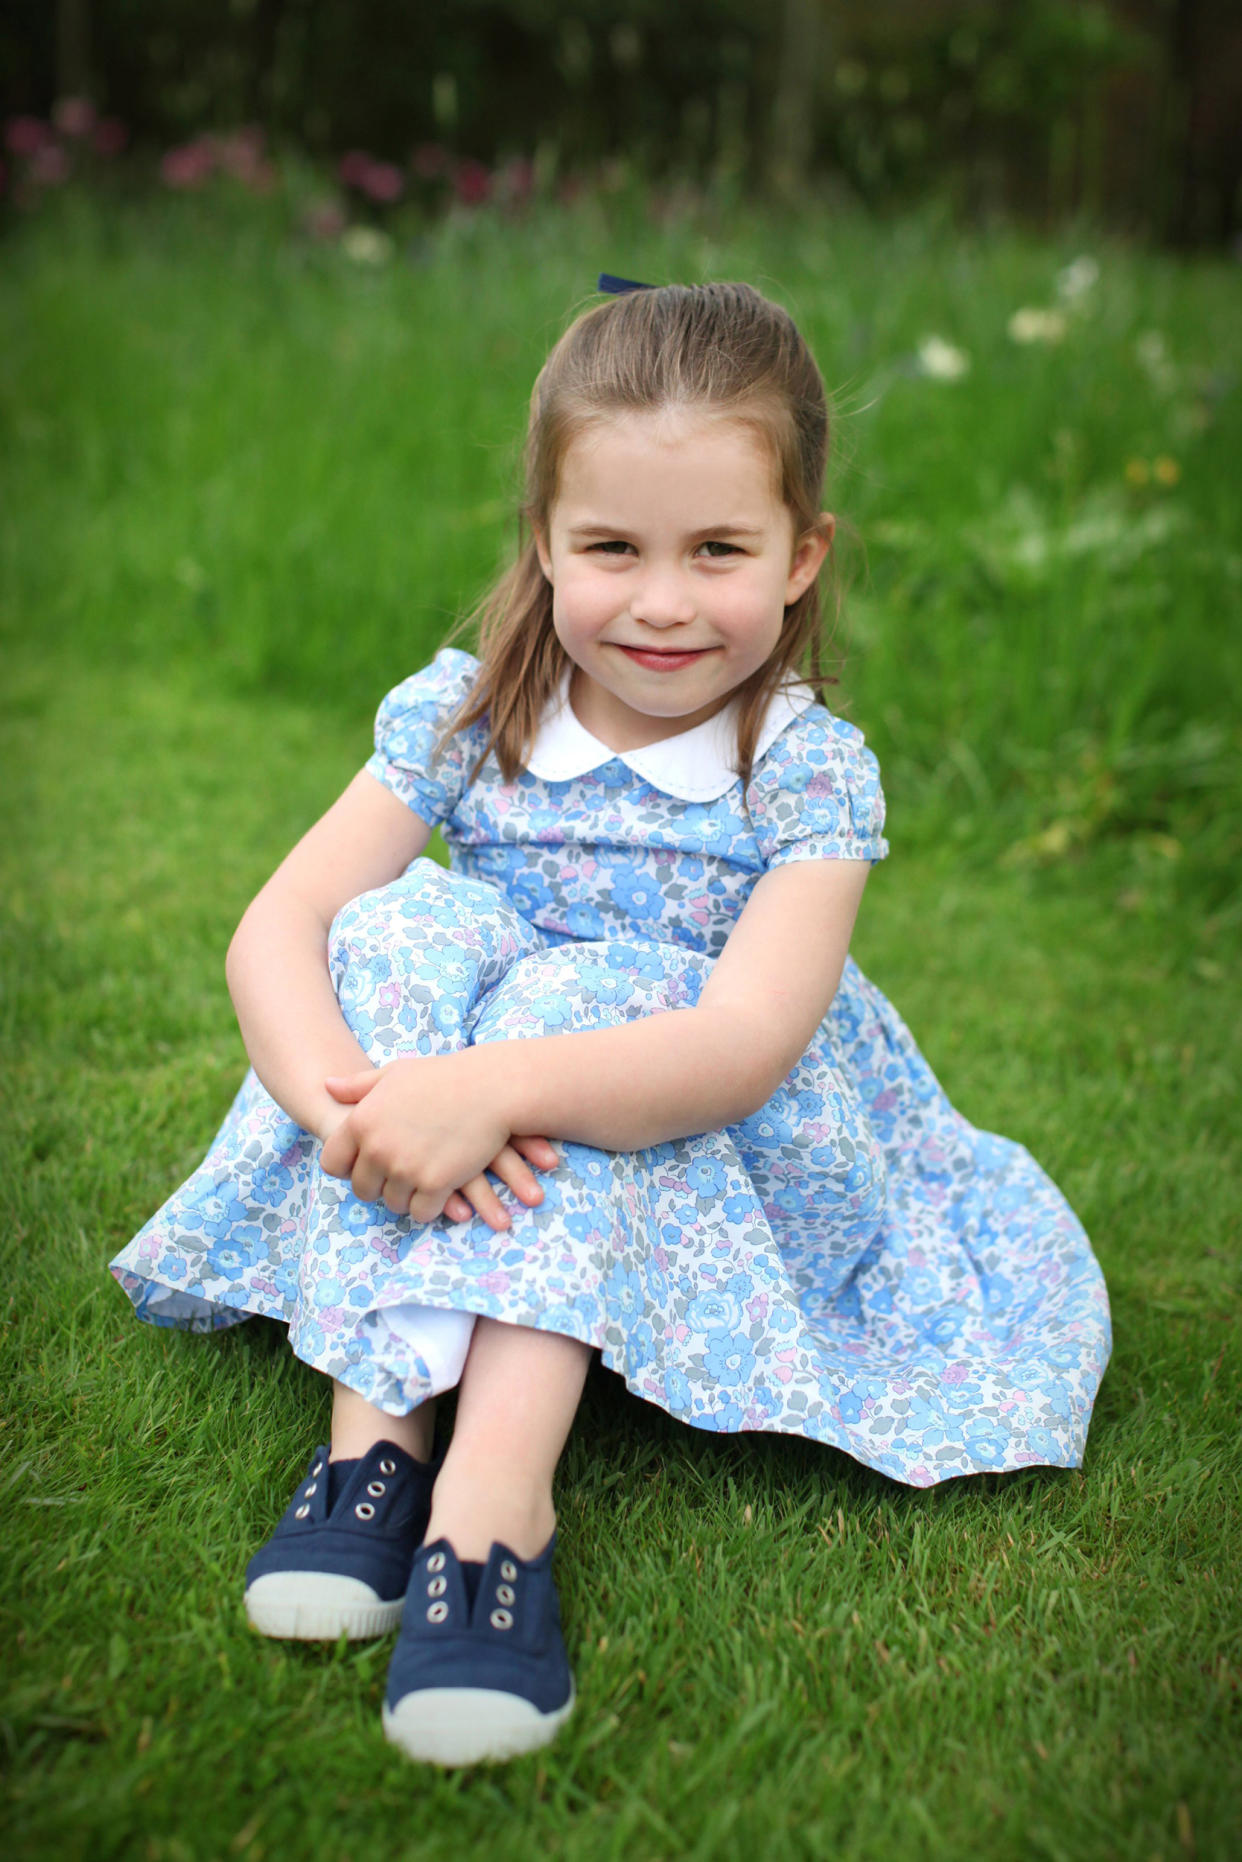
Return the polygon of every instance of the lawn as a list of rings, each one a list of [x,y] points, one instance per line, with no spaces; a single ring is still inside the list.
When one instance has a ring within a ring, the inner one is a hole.
[[[1,1451],[6,1851],[32,1858],[400,1857],[887,1858],[1232,1858],[1242,1845],[1242,1579],[1238,1065],[1242,559],[1236,533],[1242,418],[1236,268],[1151,255],[1092,238],[959,237],[933,215],[882,226],[819,209],[777,218],[613,198],[509,222],[485,214],[451,219],[372,266],[289,233],[278,207],[82,205],[8,232],[0,284],[0,624],[3,628],[4,1347]],[[224,946],[247,897],[365,757],[378,696],[426,657],[510,543],[514,443],[539,355],[600,268],[653,279],[744,275],[784,298],[813,338],[839,408],[830,500],[847,521],[840,708],[864,727],[885,768],[894,855],[870,882],[855,954],[906,1015],[959,1107],[1025,1142],[1062,1184],[1092,1234],[1112,1291],[1116,1342],[1082,1473],[1034,1472],[913,1492],[802,1442],[693,1435],[595,1372],[559,1480],[562,1593],[581,1703],[556,1746],[506,1769],[443,1776],[409,1767],[378,1735],[386,1645],[318,1650],[264,1643],[245,1629],[239,1579],[324,1427],[323,1394],[267,1324],[206,1341],[139,1328],[105,1270],[108,1258],[197,1159],[243,1065],[221,973]],[[1056,312],[1033,342],[1009,332],[1020,308]],[[1076,292],[1065,268],[1086,254],[1099,274]]]

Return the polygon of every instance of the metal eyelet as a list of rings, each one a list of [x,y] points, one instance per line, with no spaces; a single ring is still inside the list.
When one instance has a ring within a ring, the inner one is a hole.
[[[432,1573],[439,1573],[445,1568],[445,1554],[437,1552],[429,1556],[426,1569]]]
[[[438,1597],[444,1595],[447,1588],[447,1578],[440,1576],[430,1580],[426,1590],[429,1597]]]
[[[512,1605],[515,1600],[515,1593],[512,1587],[506,1583],[497,1587],[496,1594],[497,1601],[503,1605]]]
[[[508,1582],[512,1582],[516,1578],[517,1572],[513,1561],[506,1560],[501,1563],[500,1570],[501,1577]]]
[[[379,1463],[381,1473],[387,1476],[393,1475],[396,1471],[396,1463],[387,1457]]]
[[[317,1492],[317,1482],[311,1481],[305,1489],[304,1497],[308,1499],[312,1497]]]
[[[303,1504],[296,1509],[295,1518],[299,1519],[303,1519],[307,1517],[311,1510],[308,1504]]]
[[[362,1520],[368,1521],[374,1517],[375,1513],[375,1509],[368,1501],[357,1504],[354,1510],[357,1517]]]
[[[370,1495],[377,1498],[383,1495],[386,1491],[385,1483],[381,1481],[373,1481],[368,1484],[366,1491]]]
[[[449,1613],[448,1605],[440,1600],[429,1606],[426,1613],[427,1621],[437,1624],[446,1620]]]
[[[513,1624],[513,1616],[507,1609],[497,1608],[490,1613],[490,1623],[495,1629],[503,1631],[511,1628]]]

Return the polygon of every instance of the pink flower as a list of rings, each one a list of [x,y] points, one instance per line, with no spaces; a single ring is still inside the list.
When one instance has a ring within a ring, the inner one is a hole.
[[[404,178],[400,170],[393,164],[377,160],[362,150],[351,150],[342,157],[338,166],[338,175],[343,185],[355,189],[370,199],[387,204],[398,200],[404,191]]]
[[[216,146],[216,154],[219,166],[233,178],[254,192],[268,192],[274,183],[275,171],[265,158],[263,132],[257,125],[248,125],[221,139]]]
[[[304,216],[303,227],[310,237],[323,240],[337,240],[346,227],[346,217],[339,205],[333,202],[323,202],[309,208]]]
[[[203,138],[167,151],[162,158],[160,166],[161,176],[165,184],[173,189],[184,190],[198,188],[209,178],[216,164],[215,144],[208,138]]]
[[[59,186],[68,180],[71,170],[70,160],[67,151],[57,144],[49,143],[36,151],[31,158],[28,172],[31,179],[41,186]]]
[[[94,128],[97,120],[95,108],[88,98],[81,97],[68,97],[58,100],[53,109],[53,121],[60,132],[69,138],[82,138],[88,136]]]
[[[492,187],[492,177],[485,165],[475,159],[467,159],[458,165],[453,178],[454,191],[459,202],[468,206],[480,205],[489,197]]]
[[[417,178],[424,180],[436,179],[446,173],[449,163],[448,152],[438,143],[422,143],[413,150],[410,160],[412,170]]]
[[[128,144],[129,134],[126,126],[120,119],[113,117],[106,117],[99,120],[95,127],[93,137],[93,146],[96,153],[102,157],[109,158],[120,154]]]
[[[362,150],[352,150],[345,153],[340,159],[338,166],[338,177],[343,185],[353,187],[361,187],[362,178],[369,169],[372,158]]]
[[[534,164],[528,158],[515,158],[507,162],[497,173],[495,179],[497,196],[512,205],[519,205],[527,201],[533,192],[535,175]]]
[[[5,129],[5,144],[12,154],[27,157],[32,156],[53,139],[50,126],[38,118],[29,115],[10,118]]]
[[[370,163],[365,177],[360,184],[361,190],[372,200],[388,204],[397,201],[404,192],[404,178],[400,169],[393,164],[380,161]]]

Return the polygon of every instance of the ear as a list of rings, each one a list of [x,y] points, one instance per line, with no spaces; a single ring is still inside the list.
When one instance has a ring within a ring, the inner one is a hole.
[[[538,524],[532,524],[532,532],[538,559],[543,573],[550,585],[552,584],[551,559],[548,547],[546,531],[544,527]]]
[[[835,531],[835,515],[824,511],[813,527],[804,533],[795,546],[785,592],[785,606],[790,606],[811,586],[822,567],[831,545]]]

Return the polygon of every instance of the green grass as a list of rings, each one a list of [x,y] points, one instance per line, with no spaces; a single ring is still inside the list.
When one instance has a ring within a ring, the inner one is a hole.
[[[1004,326],[1082,242],[960,241],[932,222],[630,223],[626,206],[595,203],[515,229],[487,220],[445,226],[402,267],[365,275],[259,221],[223,229],[192,211],[31,226],[8,249],[0,292],[4,793],[5,1313],[0,1454],[7,1852],[38,1858],[413,1857],[874,1858],[1232,1858],[1242,1841],[1238,1047],[1238,448],[1236,282],[1224,269],[1104,250],[1098,301],[1055,350],[1017,350]],[[423,658],[505,544],[512,435],[539,351],[598,263],[646,277],[745,274],[780,289],[811,330],[844,410],[835,500],[861,536],[841,699],[883,756],[895,857],[872,880],[856,945],[969,1117],[1024,1140],[1063,1185],[1093,1235],[1111,1286],[1117,1341],[1081,1476],[1037,1472],[913,1493],[801,1442],[698,1437],[594,1375],[561,1472],[561,1583],[581,1705],[555,1748],[505,1769],[444,1778],[407,1767],[377,1734],[387,1648],[305,1650],[262,1643],[243,1628],[238,1581],[324,1421],[322,1391],[268,1325],[205,1341],[138,1328],[103,1265],[199,1155],[243,1062],[222,983],[222,949],[247,896],[362,759],[378,694]],[[930,329],[971,351],[963,382],[921,380],[907,358]],[[1176,458],[1176,486],[1128,488],[1126,461]],[[1135,359],[1136,339],[1159,329],[1171,375]]]

